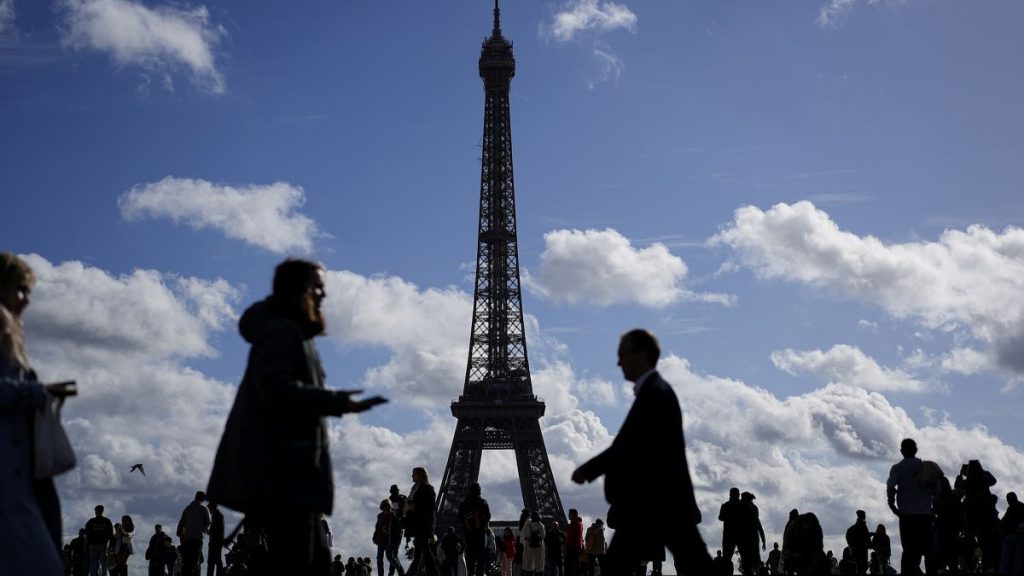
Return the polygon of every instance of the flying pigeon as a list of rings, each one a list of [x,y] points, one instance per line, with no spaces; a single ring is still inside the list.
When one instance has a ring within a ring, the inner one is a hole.
[[[144,476],[146,476],[146,474],[142,463],[138,463],[133,465],[132,465],[129,473],[131,473],[137,470]]]

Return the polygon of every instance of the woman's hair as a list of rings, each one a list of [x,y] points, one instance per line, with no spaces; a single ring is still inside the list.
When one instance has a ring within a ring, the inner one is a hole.
[[[271,301],[276,308],[295,317],[306,328],[314,335],[323,334],[325,329],[325,321],[315,302],[312,292],[313,284],[319,274],[323,271],[323,267],[318,263],[306,260],[288,258],[276,267],[273,282]]]
[[[25,346],[21,323],[15,316],[0,303],[0,357],[14,364],[27,371],[31,370]],[[35,283],[35,276],[28,264],[16,255],[4,252],[0,254],[0,293],[11,287],[30,286]]]
[[[383,500],[382,500],[379,507],[381,511],[392,511],[392,505],[389,499],[385,499]]]
[[[421,478],[422,483],[429,484],[429,476],[426,469],[422,467],[415,467],[413,470],[413,474],[414,474]]]

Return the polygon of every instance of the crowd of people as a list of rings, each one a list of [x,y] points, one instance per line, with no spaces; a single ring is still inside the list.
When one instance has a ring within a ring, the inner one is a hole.
[[[803,575],[890,573],[891,542],[883,524],[870,531],[863,510],[846,533],[847,545],[840,560],[823,550],[822,528],[814,513],[791,512],[780,549],[776,542],[765,563],[760,556],[767,544],[753,493],[732,489],[718,516],[723,525],[723,548],[712,558],[697,526],[702,520],[689,474],[680,406],[673,389],[656,370],[661,348],[652,333],[638,328],[621,336],[617,353],[624,379],[632,383],[636,398],[610,447],[574,470],[571,480],[582,485],[603,476],[608,526],[616,531],[607,542],[604,521],[598,517],[587,527],[574,509],[565,528],[526,509],[518,521],[496,533],[479,485],[473,485],[459,508],[459,524],[436,535],[436,494],[425,467],[413,468],[410,493],[402,495],[396,485],[382,502],[371,542],[377,546],[377,575],[406,575],[606,576],[660,575],[666,548],[673,554],[677,574],[731,574],[737,551],[742,574],[782,573]],[[157,525],[144,552],[151,576],[198,576],[205,562],[207,575],[232,574],[368,576],[374,570],[370,558],[331,558],[332,537],[326,517],[333,511],[334,485],[325,418],[366,411],[386,401],[379,397],[355,400],[360,391],[328,389],[314,340],[326,330],[320,303],[326,298],[323,267],[313,262],[289,259],[276,267],[271,296],[252,305],[240,318],[240,333],[253,347],[221,440],[207,489],[183,509],[174,538]],[[40,383],[28,360],[20,322],[35,280],[31,268],[15,255],[2,253],[0,263],[0,435],[11,440],[0,443],[0,458],[6,469],[0,477],[0,566],[13,574],[127,575],[128,558],[136,553],[134,521],[126,513],[116,525],[106,518],[101,505],[75,538],[63,546],[60,504],[52,478],[75,464],[59,443],[64,433],[56,417],[52,445],[41,446],[32,426],[77,392],[73,382]],[[993,475],[972,459],[951,483],[935,463],[918,459],[916,442],[906,438],[899,447],[904,458],[892,467],[887,483],[887,502],[899,521],[900,573],[934,572],[978,571],[1024,574],[1024,508],[1011,491],[1003,517],[998,516]],[[220,504],[245,516],[237,532],[226,538]],[[409,566],[404,569],[398,550],[404,538]],[[651,496],[672,494],[651,507]]]

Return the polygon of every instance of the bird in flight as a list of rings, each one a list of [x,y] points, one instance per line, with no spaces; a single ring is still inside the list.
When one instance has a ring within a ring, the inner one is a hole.
[[[142,463],[138,463],[131,466],[129,474],[137,470],[144,476],[146,476],[146,474]]]

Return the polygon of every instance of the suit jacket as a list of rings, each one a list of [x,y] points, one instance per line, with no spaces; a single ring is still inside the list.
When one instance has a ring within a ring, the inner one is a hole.
[[[623,424],[610,447],[580,467],[580,471],[588,481],[605,475],[605,495],[609,504],[608,525],[614,528],[626,526],[646,532],[655,533],[683,525],[700,523],[701,515],[696,503],[686,458],[680,405],[672,387],[655,371],[642,385]]]

